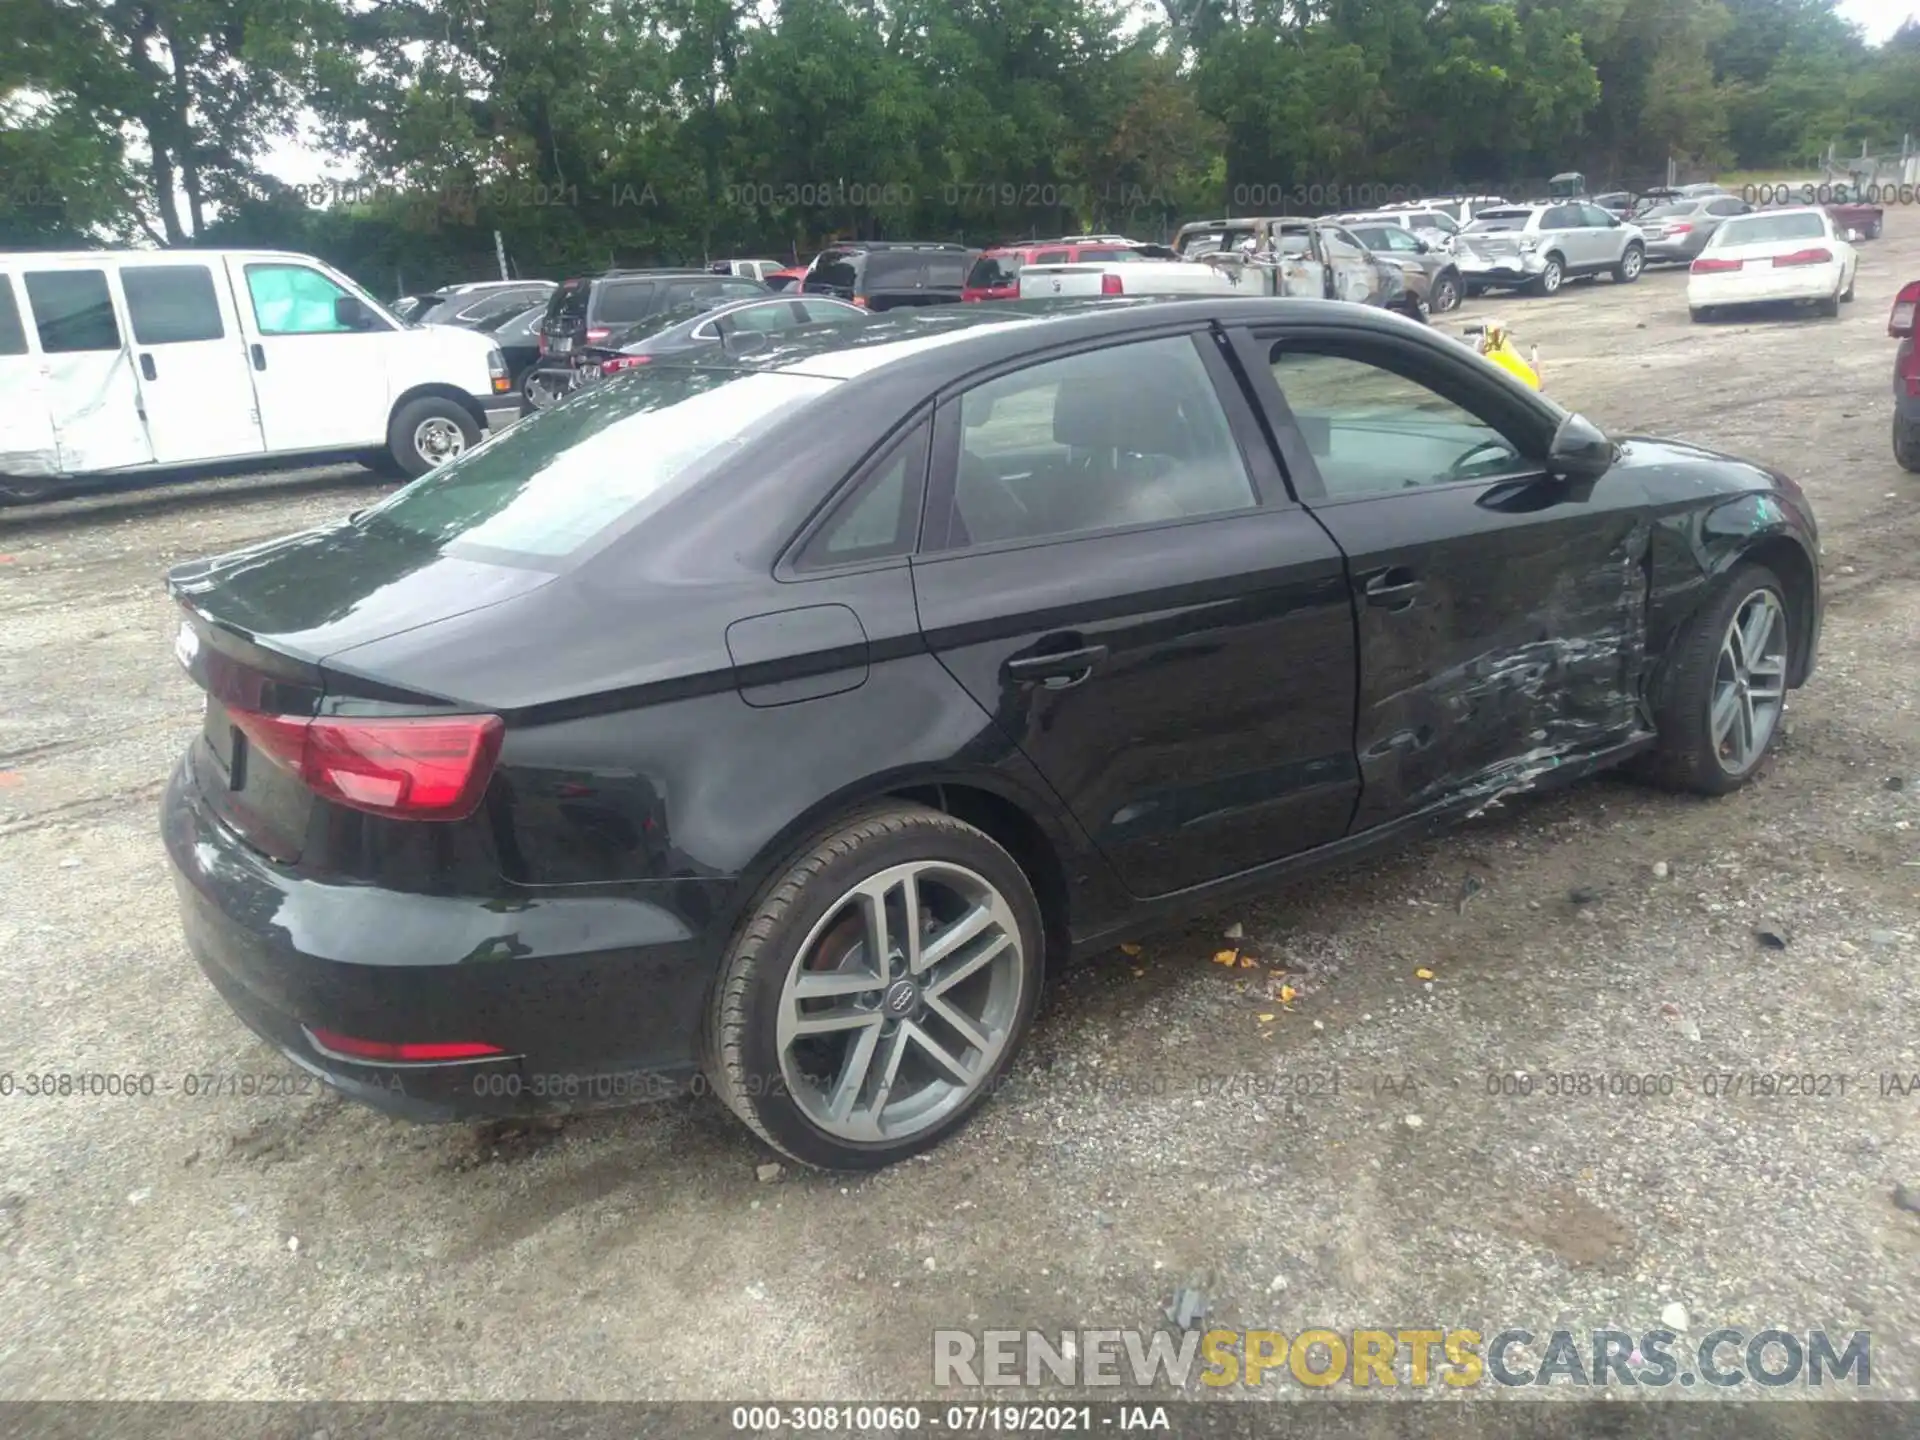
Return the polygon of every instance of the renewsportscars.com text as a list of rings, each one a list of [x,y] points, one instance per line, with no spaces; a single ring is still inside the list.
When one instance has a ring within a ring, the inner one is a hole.
[[[1279,1385],[1378,1387],[1678,1386],[1695,1387],[1870,1385],[1870,1332],[1850,1331],[1836,1339],[1821,1331],[1715,1329],[1692,1341],[1667,1328],[1635,1334],[1618,1330],[1537,1332],[1516,1326],[1492,1334],[1469,1328],[1305,1329],[1292,1335],[1272,1330],[1184,1332],[1091,1329],[1048,1333],[1016,1330],[934,1331],[933,1380],[935,1387],[1124,1386],[1186,1388],[1192,1381],[1210,1387]]]

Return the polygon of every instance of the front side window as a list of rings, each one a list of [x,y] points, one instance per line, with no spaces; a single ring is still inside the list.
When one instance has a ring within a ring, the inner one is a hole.
[[[961,545],[1062,537],[1151,522],[1166,522],[1244,509],[1259,502],[1211,378],[1192,340],[1183,336],[1132,343],[1043,363],[995,378],[966,392],[958,402],[960,435],[948,543]]]
[[[121,339],[104,272],[99,270],[26,271],[24,278],[29,304],[35,318],[42,351],[47,354],[110,351],[121,349]]]
[[[27,354],[27,348],[25,332],[11,282],[7,276],[0,274],[0,356]]]
[[[1524,466],[1519,448],[1492,425],[1420,382],[1367,360],[1315,351],[1281,342],[1272,349],[1272,374],[1307,443],[1331,500],[1509,474]]]
[[[1613,218],[1608,212],[1599,207],[1591,205],[1584,205],[1579,208],[1584,218],[1584,222],[1587,226],[1597,228],[1612,228]]]
[[[734,332],[770,333],[791,328],[799,322],[791,302],[776,302],[767,304],[747,306],[726,315],[720,322],[722,330]]]
[[[125,266],[120,273],[134,339],[142,346],[220,340],[225,334],[211,272],[205,265],[176,265],[168,266]]]
[[[351,332],[352,328],[336,318],[336,302],[350,293],[327,277],[305,266],[281,264],[250,264],[245,267],[247,285],[257,327],[262,335],[289,335]]]
[[[647,317],[654,309],[655,284],[650,281],[606,282],[591,303],[592,324],[608,326],[633,323]]]

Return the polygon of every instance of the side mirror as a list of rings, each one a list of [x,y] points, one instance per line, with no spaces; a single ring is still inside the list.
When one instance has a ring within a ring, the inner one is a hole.
[[[1578,414],[1570,414],[1561,422],[1552,440],[1547,458],[1548,473],[1556,479],[1574,482],[1595,480],[1611,468],[1615,459],[1615,448],[1612,441],[1596,426]]]
[[[1433,247],[1426,239],[1416,236],[1414,239],[1415,246],[1418,253],[1425,254],[1431,253]]]
[[[363,331],[375,328],[376,322],[372,312],[356,297],[348,295],[336,297],[333,308],[335,322],[340,328],[356,331]]]

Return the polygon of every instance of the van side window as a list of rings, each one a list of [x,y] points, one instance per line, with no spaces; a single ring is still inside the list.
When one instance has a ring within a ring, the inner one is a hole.
[[[24,278],[30,307],[34,313],[42,351],[48,354],[120,350],[121,340],[103,270],[26,271]]]
[[[0,274],[0,355],[19,355],[27,353],[25,334],[11,282],[6,276]]]
[[[350,333],[350,327],[337,321],[333,303],[349,293],[320,273],[303,266],[282,264],[250,264],[245,267],[247,285],[257,325],[262,335],[283,335],[333,333]]]
[[[205,265],[171,265],[167,266],[122,266],[121,275],[132,330],[139,345],[152,345],[224,339],[224,329],[210,271]]]

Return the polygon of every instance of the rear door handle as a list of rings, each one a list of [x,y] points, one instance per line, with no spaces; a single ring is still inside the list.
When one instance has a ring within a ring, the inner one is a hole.
[[[256,371],[263,371],[266,367],[266,356],[262,345],[256,342],[250,346],[250,350],[253,367]]]
[[[1081,682],[1108,657],[1109,651],[1103,644],[1016,658],[1006,662],[1005,671],[1010,678],[1023,682],[1040,682],[1050,689],[1064,689]]]
[[[1398,611],[1409,609],[1414,605],[1418,594],[1424,587],[1411,570],[1405,567],[1393,567],[1369,577],[1364,586],[1368,604]]]
[[[155,363],[150,353],[143,353],[140,357],[140,366],[143,377],[149,381],[157,379],[157,373]]]

